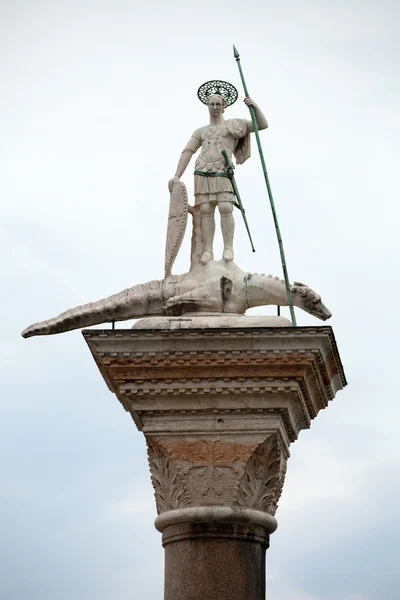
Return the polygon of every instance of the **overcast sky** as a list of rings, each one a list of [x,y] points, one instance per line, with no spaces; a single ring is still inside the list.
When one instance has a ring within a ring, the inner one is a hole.
[[[333,314],[331,321],[350,385],[292,446],[286,482],[277,515],[279,526],[268,552],[268,600],[398,600],[400,584],[399,534],[400,476],[399,406],[397,381],[399,325],[399,70],[400,8],[397,0],[335,0],[197,2],[113,0],[4,0],[0,2],[0,222],[1,326],[0,515],[0,597],[5,600],[105,600],[162,599],[163,590],[163,550],[152,520],[156,515],[142,435],[103,382],[80,332],[23,340],[19,332],[31,323],[148,280],[162,278],[168,201],[167,181],[174,175],[180,152],[195,129],[207,123],[207,110],[195,96],[200,83],[217,77],[232,82],[240,91],[240,99],[225,116],[248,117],[231,44],[238,46],[250,93],[268,117],[270,128],[261,135],[285,245],[290,279],[303,281],[320,293]],[[252,254],[242,225],[237,217],[236,262],[243,270],[281,275],[280,259],[255,144],[252,159],[235,171],[257,252]],[[189,234],[173,270],[185,273],[189,262]],[[297,310],[298,325],[321,324],[316,319]],[[191,195],[193,187],[190,167],[183,178]],[[217,250],[222,250],[217,228]]]

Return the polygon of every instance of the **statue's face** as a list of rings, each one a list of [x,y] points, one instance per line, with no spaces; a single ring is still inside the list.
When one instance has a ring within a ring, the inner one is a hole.
[[[216,117],[220,116],[223,112],[224,110],[224,106],[223,101],[221,97],[217,95],[211,95],[208,99],[208,106],[209,112],[211,116]]]

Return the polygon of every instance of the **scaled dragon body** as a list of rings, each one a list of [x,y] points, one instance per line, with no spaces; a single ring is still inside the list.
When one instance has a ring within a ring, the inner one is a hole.
[[[54,318],[30,325],[21,334],[26,338],[38,335],[50,335],[112,321],[120,321],[152,316],[181,315],[187,313],[228,313],[243,315],[248,308],[269,305],[288,306],[285,283],[277,277],[246,273],[233,262],[212,261],[205,266],[199,265],[182,275],[136,285],[110,297],[70,309]],[[295,306],[322,320],[330,319],[331,313],[323,304],[319,295],[306,285],[295,282],[291,287],[292,301]]]

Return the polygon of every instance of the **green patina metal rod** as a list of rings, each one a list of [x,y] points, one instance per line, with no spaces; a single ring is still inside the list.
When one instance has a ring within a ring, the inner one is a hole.
[[[292,325],[296,327],[296,319],[293,306],[290,288],[289,278],[286,263],[285,254],[276,211],[269,179],[264,157],[255,114],[253,106],[249,106],[249,109],[253,125],[265,180],[271,207],[274,222],[278,241],[284,277],[288,302],[290,310]],[[233,46],[234,56],[237,62],[241,79],[243,85],[245,96],[248,97],[249,95],[246,83],[244,77],[240,61],[240,56],[238,51],[235,46]]]
[[[222,154],[224,158],[225,164],[225,171],[231,181],[234,192],[237,199],[237,203],[233,203],[238,207],[241,212],[251,245],[252,251],[255,252],[255,250],[252,239],[249,227],[245,213],[245,209],[244,209],[236,182],[234,175],[233,166],[230,164],[226,150],[221,150]]]

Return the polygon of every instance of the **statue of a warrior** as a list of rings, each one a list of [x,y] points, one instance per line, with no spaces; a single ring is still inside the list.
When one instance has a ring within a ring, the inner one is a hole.
[[[252,122],[245,119],[225,119],[223,115],[227,107],[235,102],[238,94],[234,86],[222,81],[212,81],[202,85],[198,92],[199,99],[207,105],[210,118],[209,124],[196,130],[181,154],[175,176],[169,182],[170,192],[184,173],[194,153],[201,148],[195,164],[194,181],[195,206],[199,207],[201,218],[202,251],[200,261],[204,265],[213,259],[213,244],[215,229],[214,211],[217,204],[221,217],[221,227],[224,247],[223,258],[227,262],[234,260],[233,245],[234,230],[233,205],[235,197],[230,178],[226,171],[226,165],[221,151],[225,150],[231,165],[233,154],[238,165],[243,163],[250,157],[250,132],[254,131]],[[249,96],[244,101],[248,107],[253,107],[259,130],[266,129],[269,124],[258,106]]]

